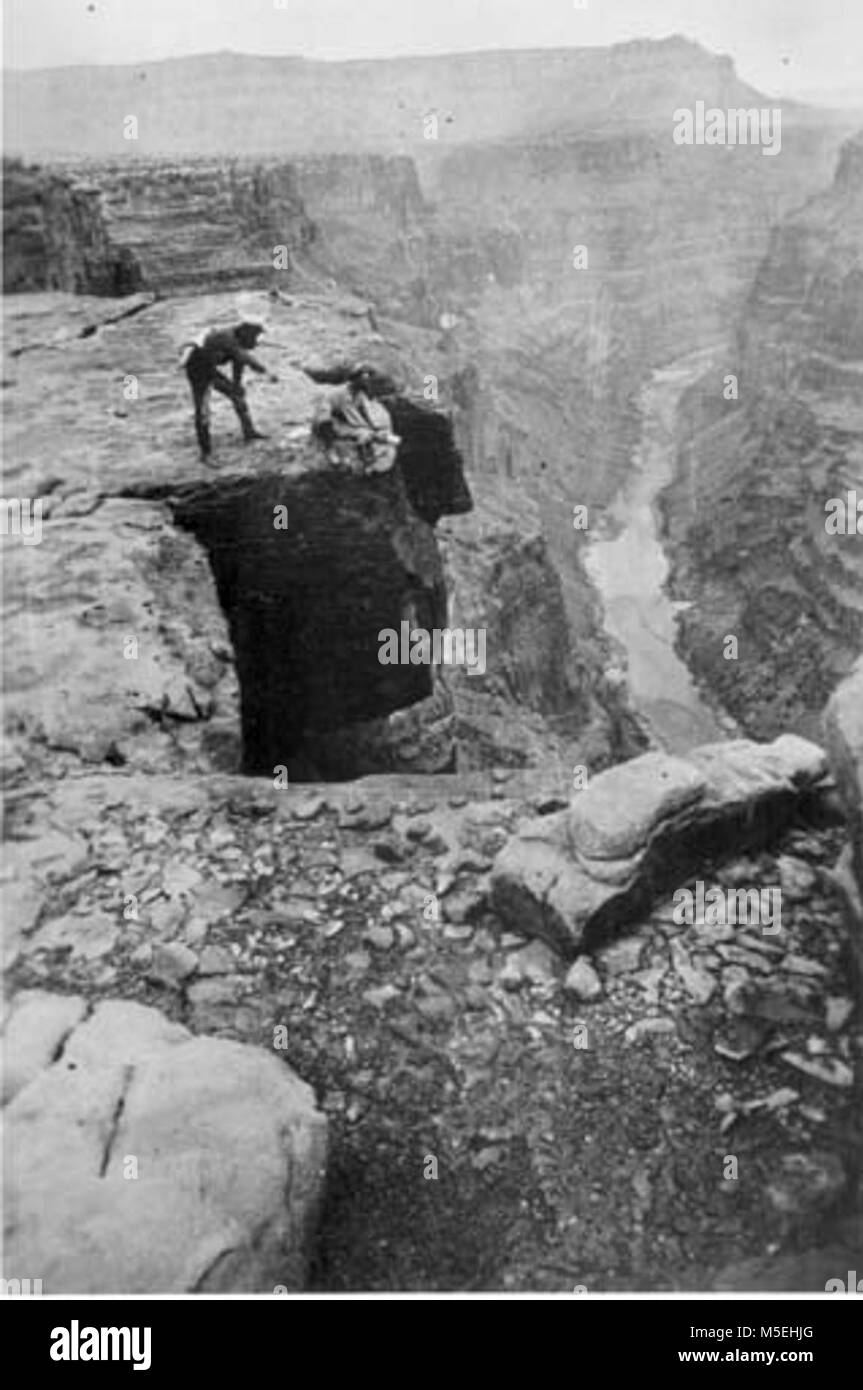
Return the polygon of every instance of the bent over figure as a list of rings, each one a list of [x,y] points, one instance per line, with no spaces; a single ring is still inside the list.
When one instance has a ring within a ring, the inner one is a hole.
[[[247,320],[231,329],[212,329],[187,351],[182,361],[192,389],[196,434],[202,457],[208,459],[212,448],[210,425],[210,397],[213,389],[230,399],[239,419],[245,442],[268,437],[255,429],[250,414],[242,379],[244,368],[248,367],[259,374],[268,375],[272,382],[278,381],[252,353],[264,329],[262,324]],[[230,362],[232,366],[232,380],[225,376],[218,368]]]

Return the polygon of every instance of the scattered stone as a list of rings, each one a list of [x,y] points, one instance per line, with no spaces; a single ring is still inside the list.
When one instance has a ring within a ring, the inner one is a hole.
[[[829,996],[826,1001],[826,1026],[829,1032],[840,1032],[854,1013],[855,1005],[853,1000],[842,996]]]
[[[242,984],[241,977],[234,975],[229,977],[222,977],[196,981],[189,986],[188,993],[189,1002],[195,1008],[206,1007],[236,1003]]]
[[[678,939],[673,939],[670,943],[672,961],[675,972],[692,998],[699,1004],[703,1005],[709,1002],[717,987],[717,981],[711,974],[692,965],[684,948]]]
[[[828,1207],[843,1190],[846,1180],[844,1169],[840,1160],[834,1153],[816,1152],[795,1152],[784,1154],[780,1161],[780,1175],[766,1186],[766,1191],[773,1208],[784,1215],[789,1215],[815,1211]]]
[[[184,922],[190,904],[183,898],[161,898],[153,903],[148,909],[149,924],[156,934],[164,937],[169,936],[180,930]]]
[[[484,960],[473,960],[468,967],[468,978],[473,985],[486,985],[490,984],[494,977],[494,972],[490,963]]]
[[[393,864],[402,862],[405,858],[407,853],[407,847],[404,842],[399,836],[393,832],[375,840],[372,845],[372,851],[377,858],[383,862]]]
[[[776,1090],[765,1097],[753,1099],[744,1103],[742,1107],[744,1111],[750,1112],[759,1109],[764,1110],[769,1113],[786,1109],[799,1099],[799,1092],[791,1088],[785,1087]]]
[[[324,796],[312,794],[304,796],[291,804],[290,809],[293,819],[302,822],[307,822],[315,819],[325,808],[327,804]]]
[[[794,1068],[828,1085],[844,1088],[853,1087],[854,1077],[852,1068],[838,1059],[825,1059],[821,1061],[815,1061],[791,1050],[780,1053],[781,1059]]]
[[[363,941],[367,942],[379,950],[389,950],[394,946],[395,936],[392,928],[385,926],[374,926],[363,932]]]
[[[469,940],[473,934],[473,928],[469,925],[459,924],[449,920],[450,916],[449,907],[447,910],[447,920],[443,930],[443,935],[446,940],[464,941]]]
[[[422,841],[423,848],[437,858],[447,855],[450,851],[450,846],[447,840],[438,831],[434,831]]]
[[[352,809],[352,804],[348,802],[339,817],[338,822],[340,828],[372,831],[386,828],[391,822],[393,810],[391,805],[383,802],[366,806],[360,801],[356,810]]]
[[[198,965],[198,958],[195,952],[179,942],[159,942],[154,945],[150,970],[151,977],[158,982],[172,988],[179,988],[184,980],[193,974]]]
[[[659,965],[652,968],[635,972],[631,978],[645,993],[645,1002],[650,1008],[659,1003],[659,987],[668,972],[664,965]]]
[[[71,948],[72,960],[92,961],[104,956],[115,946],[120,934],[116,919],[102,912],[92,912],[85,917],[72,914],[46,922],[29,938],[24,948],[26,954],[34,950],[54,950]]]
[[[590,963],[585,958],[579,958],[570,968],[565,978],[563,987],[566,992],[573,995],[578,999],[587,1002],[596,999],[602,995],[603,989],[600,978]]]
[[[816,872],[805,861],[790,855],[781,855],[777,861],[782,897],[790,902],[804,902],[817,885],[818,879]]]
[[[554,956],[550,948],[540,941],[534,941],[528,946],[508,956],[503,968],[498,975],[499,982],[506,988],[517,988],[526,983],[535,984],[548,984],[554,980]]]
[[[485,882],[473,880],[460,885],[457,890],[447,896],[444,906],[445,920],[454,923],[463,923],[478,913],[486,904],[487,893]]]
[[[450,1021],[455,1017],[456,1008],[453,998],[444,994],[436,994],[416,1001],[415,1007],[420,1014],[429,1021]]]
[[[659,1036],[670,1036],[676,1034],[676,1026],[673,1019],[662,1017],[642,1019],[628,1027],[624,1035],[625,1042],[629,1044],[637,1044],[650,1037]]]
[[[607,975],[614,977],[638,970],[647,943],[644,938],[634,936],[624,938],[601,949],[595,956]]]
[[[714,1039],[714,1051],[720,1056],[738,1063],[752,1056],[764,1041],[767,1031],[766,1026],[745,1018],[737,1018],[725,1023],[717,1032]]]
[[[739,965],[751,971],[767,974],[773,972],[773,966],[770,961],[755,953],[747,951],[737,945],[719,945],[716,949],[719,956],[724,961]]]
[[[827,968],[819,962],[795,953],[789,953],[784,956],[783,966],[787,971],[815,978],[821,978],[828,974]]]
[[[375,854],[363,846],[358,846],[344,849],[341,854],[339,867],[344,878],[351,879],[369,873],[377,873],[379,869],[379,861]]]
[[[345,955],[345,964],[353,974],[360,975],[366,972],[371,967],[371,956],[364,950],[358,950]]]
[[[471,1162],[473,1168],[478,1171],[482,1172],[500,1162],[502,1155],[502,1150],[494,1146],[489,1146],[481,1150],[472,1157]]]
[[[826,1122],[827,1116],[825,1111],[819,1107],[801,1104],[799,1108],[800,1114],[811,1122],[817,1124],[822,1124]]]
[[[431,822],[424,818],[422,819],[417,819],[407,826],[405,833],[407,838],[412,841],[420,842],[426,839],[434,833],[434,828]]]
[[[236,963],[232,953],[223,947],[215,945],[209,945],[202,951],[198,966],[199,973],[203,976],[223,975],[232,973],[235,968]]]
[[[199,918],[195,917],[186,921],[183,930],[183,937],[187,945],[194,949],[202,946],[209,932],[208,924]]]
[[[748,859],[740,859],[733,863],[723,866],[721,873],[723,884],[733,887],[748,887],[759,881],[759,866]]]
[[[389,984],[365,991],[362,996],[365,1001],[374,1007],[380,1009],[384,1008],[387,1003],[400,996],[400,991],[395,987]]]
[[[172,862],[163,870],[162,881],[163,891],[170,897],[193,896],[202,881],[202,874],[192,867],[182,863]]]
[[[236,884],[224,884],[214,880],[205,880],[195,895],[190,923],[202,923],[206,926],[214,924],[226,916],[234,913],[243,905],[248,890]]]
[[[728,1011],[737,1016],[742,1016],[748,1011],[749,995],[751,987],[751,978],[745,968],[739,965],[724,966],[721,974],[723,997],[723,1001]]]

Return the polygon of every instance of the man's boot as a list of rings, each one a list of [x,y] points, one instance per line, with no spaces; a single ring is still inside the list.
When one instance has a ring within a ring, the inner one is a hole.
[[[212,450],[211,434],[209,425],[202,422],[196,421],[196,432],[202,460],[206,460],[210,457]]]
[[[234,406],[242,427],[244,443],[249,443],[255,440],[268,438],[268,436],[256,430],[252,422],[244,390],[239,390],[233,398]]]

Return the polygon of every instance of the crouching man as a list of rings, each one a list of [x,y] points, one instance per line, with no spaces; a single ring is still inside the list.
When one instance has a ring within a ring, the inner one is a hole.
[[[239,419],[245,442],[268,437],[254,428],[242,382],[243,371],[247,367],[259,374],[266,375],[274,383],[279,380],[252,354],[265,327],[260,321],[245,320],[232,329],[210,329],[194,344],[190,344],[182,360],[193,394],[195,429],[202,458],[209,458],[212,448],[210,425],[210,409],[211,393],[214,389],[230,400]],[[218,369],[228,363],[233,367],[231,380]]]
[[[325,447],[329,464],[363,475],[385,473],[393,467],[401,438],[393,433],[389,412],[374,395],[375,372],[363,363],[353,369],[347,381],[324,396],[315,411],[312,428],[315,435]]]

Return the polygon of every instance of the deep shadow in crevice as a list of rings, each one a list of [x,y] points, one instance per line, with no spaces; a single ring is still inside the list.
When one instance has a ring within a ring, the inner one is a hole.
[[[413,406],[400,417],[406,435],[397,466],[384,475],[361,477],[319,468],[291,476],[278,472],[224,476],[187,487],[171,499],[175,520],[205,547],[228,624],[240,687],[244,774],[273,776],[276,768],[285,767],[291,780],[341,780],[394,768],[376,759],[377,752],[386,753],[386,717],[430,697],[434,690],[432,668],[426,664],[381,664],[382,630],[400,631],[402,622],[427,630],[446,627],[447,595],[433,524],[443,514],[467,511],[472,504],[448,420]],[[352,728],[358,731],[357,748],[350,749]],[[378,739],[378,750],[368,732],[371,724]]]

